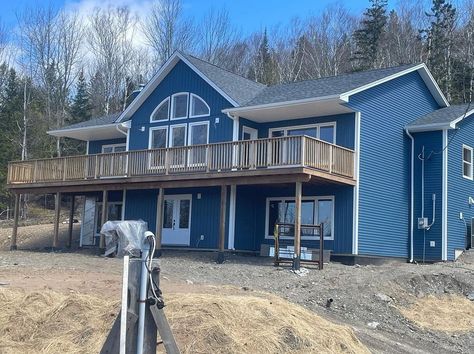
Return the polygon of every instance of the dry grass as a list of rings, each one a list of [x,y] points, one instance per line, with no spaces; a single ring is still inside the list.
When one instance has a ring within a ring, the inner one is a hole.
[[[303,308],[271,295],[256,293],[245,295],[206,293],[177,293],[168,294],[166,312],[179,346],[183,353],[368,353],[367,349],[359,341],[348,327],[336,325]],[[76,293],[64,294],[48,291],[26,293],[18,290],[0,289],[0,352],[7,354],[30,353],[98,353],[115,317],[119,304],[105,299]]]
[[[248,295],[234,295],[220,296],[205,294],[173,294],[168,302],[166,312],[182,352],[187,353],[324,353],[369,353],[366,347],[359,342],[352,330],[347,327],[334,324],[299,306],[288,302],[280,298],[266,294],[252,293]]]
[[[451,295],[447,296],[439,297],[430,296],[422,298],[417,301],[411,306],[407,308],[399,308],[400,312],[407,318],[415,323],[422,328],[449,333],[460,332],[467,332],[474,331],[474,302],[470,301],[465,297],[457,295]]]

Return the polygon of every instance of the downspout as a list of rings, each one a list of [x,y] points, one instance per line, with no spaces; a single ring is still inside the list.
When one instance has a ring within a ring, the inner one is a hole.
[[[126,136],[126,151],[130,150],[129,149],[129,129],[126,125],[126,123],[120,123],[116,125],[117,132],[118,131]],[[119,128],[122,127],[123,127],[127,130],[125,131]]]
[[[410,258],[409,262],[412,263],[414,260],[414,155],[415,149],[414,142],[414,138],[406,127],[405,131],[407,135],[411,140],[411,166],[410,189]]]

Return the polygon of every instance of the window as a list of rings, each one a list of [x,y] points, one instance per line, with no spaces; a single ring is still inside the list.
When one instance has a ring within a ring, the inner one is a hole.
[[[209,135],[209,122],[201,122],[197,123],[189,123],[189,132],[188,145],[202,145],[208,143]],[[205,164],[206,161],[207,151],[205,147],[198,147],[191,150],[189,156],[189,160],[190,164],[195,166],[199,164]]]
[[[469,179],[473,180],[473,150],[470,146],[463,145],[463,177]]]
[[[154,121],[168,120],[169,116],[169,112],[170,100],[168,96],[167,98],[160,103],[155,109],[152,113],[151,116],[150,120],[153,122]]]
[[[167,127],[158,127],[154,128],[150,128],[149,147],[151,149],[155,149],[166,148],[167,146]]]
[[[200,97],[194,94],[191,94],[191,101],[190,108],[191,114],[190,112],[190,117],[201,117],[210,115],[210,109],[206,102]]]
[[[324,239],[334,240],[333,230],[334,224],[334,197],[303,197],[301,207],[301,223],[310,225],[324,223]],[[267,238],[273,238],[273,230],[277,222],[294,224],[295,220],[295,203],[294,198],[267,198],[266,221],[267,219],[266,232]],[[316,239],[319,237],[314,235],[312,230],[307,228],[302,228],[301,235],[303,239]],[[284,232],[283,237],[290,238],[294,238],[294,229],[290,228],[281,230]]]
[[[298,135],[305,135],[323,140],[324,141],[335,144],[336,142],[336,125],[335,121],[330,123],[324,123],[311,125],[301,126],[284,127],[280,128],[274,128],[269,130],[269,136],[272,137],[293,136]]]
[[[178,119],[187,118],[188,114],[188,93],[177,93],[179,94],[174,94],[172,97],[172,114],[171,119]]]
[[[126,151],[126,144],[112,144],[108,145],[103,145],[102,148],[102,153],[113,153],[122,152]]]
[[[182,125],[174,125],[170,127],[170,147],[181,147],[186,145],[186,124]]]

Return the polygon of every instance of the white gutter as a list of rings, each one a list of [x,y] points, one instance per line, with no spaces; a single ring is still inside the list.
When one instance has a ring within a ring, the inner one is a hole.
[[[414,262],[414,154],[415,150],[414,143],[414,138],[411,134],[407,128],[404,129],[407,135],[411,140],[411,166],[410,189],[410,263]]]
[[[116,127],[117,131],[118,131],[126,136],[126,151],[129,151],[129,131],[130,127],[127,124],[127,122],[123,122],[125,123],[120,123],[116,125]],[[126,130],[127,131],[123,131],[120,127],[124,127]]]

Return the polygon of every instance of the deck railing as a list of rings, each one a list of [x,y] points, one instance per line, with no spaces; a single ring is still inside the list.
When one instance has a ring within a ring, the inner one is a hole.
[[[58,181],[91,180],[105,178],[113,178],[155,175],[167,175],[187,173],[207,173],[268,168],[303,166],[345,177],[354,178],[354,152],[349,149],[306,136],[288,136],[284,137],[227,142],[201,145],[109,153],[11,162],[8,168],[8,183],[34,183]]]

